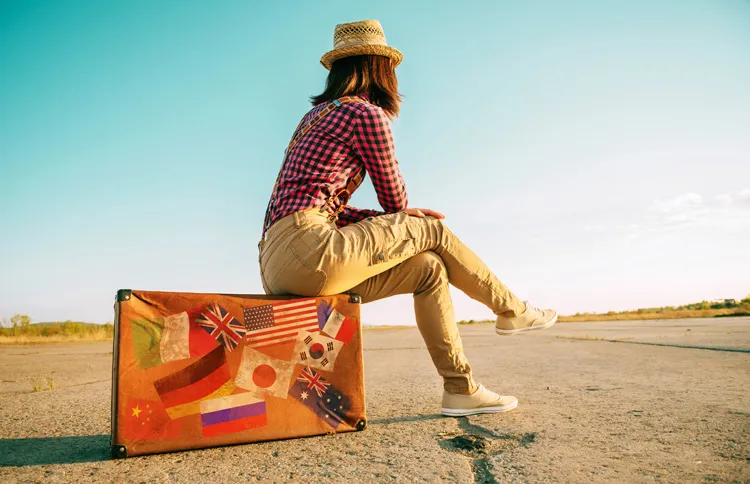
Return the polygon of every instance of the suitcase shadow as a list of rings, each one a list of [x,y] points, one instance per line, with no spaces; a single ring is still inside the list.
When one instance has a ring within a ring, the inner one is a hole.
[[[0,467],[7,467],[12,466],[19,467],[37,465],[62,464],[89,462],[98,462],[110,459],[110,434],[101,435],[38,438],[0,439]]]

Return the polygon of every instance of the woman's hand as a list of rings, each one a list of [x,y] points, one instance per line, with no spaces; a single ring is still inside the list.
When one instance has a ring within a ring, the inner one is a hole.
[[[434,217],[438,219],[444,219],[445,217],[444,215],[438,212],[429,209],[421,208],[407,208],[404,210],[408,215],[423,218],[426,216],[430,216]]]

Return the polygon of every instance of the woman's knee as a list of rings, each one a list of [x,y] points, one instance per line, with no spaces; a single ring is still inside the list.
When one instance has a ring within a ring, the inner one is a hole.
[[[420,253],[409,259],[409,262],[419,270],[422,276],[419,281],[415,293],[422,292],[436,286],[447,284],[448,280],[447,270],[444,262],[440,255],[433,251],[426,251]]]

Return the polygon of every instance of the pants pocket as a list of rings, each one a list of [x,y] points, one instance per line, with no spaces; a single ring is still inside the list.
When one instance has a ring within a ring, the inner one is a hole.
[[[320,269],[320,251],[310,250],[309,245],[315,247],[319,239],[303,228],[278,247],[269,247],[273,252],[267,256],[263,254],[262,274],[271,294],[282,295],[319,296],[322,291],[327,279],[326,273]]]
[[[279,287],[279,281],[283,279],[294,259],[288,255],[284,258],[277,257],[275,258],[269,258],[265,264],[261,264],[261,278],[265,291],[270,294],[278,295],[287,294],[283,287]]]
[[[416,244],[414,235],[405,218],[406,214],[400,214],[395,216],[375,217],[371,227],[371,232],[375,241],[374,245],[375,249],[370,259],[370,265],[375,265],[398,259],[405,259],[415,255]]]
[[[370,265],[375,265],[391,261],[393,260],[406,259],[414,255],[414,244],[412,239],[394,240],[388,241],[387,246],[382,246],[371,255]]]

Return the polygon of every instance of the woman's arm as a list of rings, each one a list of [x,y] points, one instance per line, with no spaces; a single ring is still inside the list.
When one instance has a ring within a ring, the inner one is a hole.
[[[339,214],[337,226],[340,227],[358,222],[372,216],[384,215],[386,212],[376,210],[356,208],[346,205]]]
[[[366,109],[361,113],[354,128],[353,141],[353,148],[363,162],[372,182],[380,204],[386,213],[395,213],[403,210],[407,207],[408,199],[404,182],[395,155],[395,149],[389,121],[382,109],[375,106],[368,105]]]
[[[340,228],[349,224],[358,222],[368,217],[383,215],[387,213],[381,211],[366,209],[360,209],[346,205],[339,214],[337,225]],[[444,219],[446,217],[441,213],[430,209],[422,208],[406,208],[404,210],[408,215],[423,218],[427,216],[431,216],[440,219]]]

